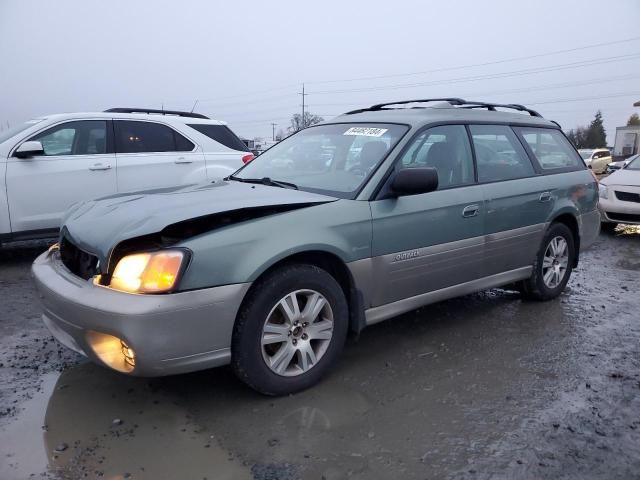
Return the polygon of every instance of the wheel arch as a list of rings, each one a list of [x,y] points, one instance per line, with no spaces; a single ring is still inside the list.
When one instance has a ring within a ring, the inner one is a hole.
[[[576,215],[572,212],[568,211],[558,213],[551,221],[550,224],[557,223],[563,224],[569,228],[572,233],[574,239],[575,255],[573,265],[574,268],[578,266],[579,259],[580,245],[580,228],[578,220]]]
[[[339,284],[346,298],[349,312],[349,330],[358,335],[365,326],[364,303],[362,294],[356,287],[355,282],[351,273],[345,262],[339,256],[334,253],[324,250],[313,249],[293,253],[282,258],[280,258],[258,274],[252,285],[243,298],[243,303],[251,294],[258,280],[287,265],[298,264],[312,265],[327,271]]]

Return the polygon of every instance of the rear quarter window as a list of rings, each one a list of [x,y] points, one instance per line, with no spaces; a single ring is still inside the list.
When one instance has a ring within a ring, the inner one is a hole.
[[[558,130],[538,128],[517,128],[516,130],[521,138],[528,147],[542,170],[547,171],[562,170],[562,171],[579,169],[584,168],[583,162],[580,156],[574,149],[564,135]]]
[[[248,147],[225,125],[201,124],[188,124],[188,126],[219,143],[233,150],[246,151],[250,151]]]

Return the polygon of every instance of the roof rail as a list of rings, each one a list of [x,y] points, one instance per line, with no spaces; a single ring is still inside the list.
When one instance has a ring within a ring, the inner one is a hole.
[[[387,106],[407,104],[414,103],[425,103],[438,101],[442,101],[450,103],[452,105],[461,105],[466,103],[463,99],[457,98],[431,98],[433,99],[428,99],[408,100],[393,102],[377,104],[370,107],[354,110],[345,113],[348,114],[352,114],[361,113],[367,111],[377,111],[382,110]]]
[[[369,111],[376,111],[385,110],[388,106],[409,104],[414,103],[425,103],[438,101],[449,102],[452,106],[470,109],[481,108],[486,108],[491,111],[496,111],[496,108],[507,108],[529,113],[529,115],[542,118],[542,115],[536,111],[519,104],[502,104],[473,101],[469,101],[459,98],[435,98],[431,99],[407,100],[402,101],[377,104],[370,107],[350,111],[345,113],[346,115],[366,112]]]
[[[153,114],[172,115],[176,116],[204,119],[209,119],[209,117],[198,113],[178,111],[168,110],[164,110],[140,108],[122,107],[112,108],[105,110],[105,112],[112,113],[140,113]]]
[[[519,104],[503,104],[482,102],[472,101],[466,101],[462,107],[463,108],[473,109],[476,108],[486,108],[489,110],[494,111],[498,108],[507,108],[529,113],[532,116],[543,118],[541,114],[536,111]]]

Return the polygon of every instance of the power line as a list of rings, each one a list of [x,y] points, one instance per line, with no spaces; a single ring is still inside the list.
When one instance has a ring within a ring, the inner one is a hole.
[[[619,97],[630,96],[634,97],[640,95],[639,90],[634,92],[629,92],[598,96],[582,97],[578,98],[558,99],[548,101],[540,102],[523,102],[527,105],[540,105],[571,102],[576,101],[594,100]]]
[[[568,49],[559,50],[551,52],[525,56],[472,64],[449,67],[445,67],[436,69],[396,74],[371,76],[337,80],[310,81],[306,83],[315,84],[339,83],[359,81],[391,78],[420,75],[434,73],[486,66],[494,65],[549,56],[565,53],[569,53],[588,49],[630,42],[640,40],[640,37],[633,37],[631,38],[594,44]]]
[[[520,76],[538,73],[542,73],[603,64],[634,59],[640,57],[640,54],[629,54],[612,57],[605,57],[589,60],[559,64],[543,67],[539,67],[489,74],[460,77],[424,82],[408,84],[395,84],[383,86],[369,87],[338,90],[332,90],[312,92],[312,94],[322,95],[344,93],[365,92],[389,90],[444,84],[459,83],[491,79],[506,78],[516,76]]]
[[[473,64],[463,65],[420,71],[397,74],[372,76],[343,79],[326,80],[306,82],[308,84],[314,84],[318,85],[331,83],[350,82],[418,75],[458,70],[477,67],[495,65],[536,58],[539,58],[607,46],[631,42],[640,40],[640,36],[625,39],[588,45],[549,52],[519,57],[515,57]],[[200,99],[199,103],[214,103],[230,99],[243,98],[250,96],[284,90],[297,86],[299,84],[287,84],[257,91],[245,92],[241,94],[216,98]],[[291,93],[288,94],[250,100],[254,103],[289,97]],[[244,103],[244,101],[231,102],[215,105],[219,107]]]
[[[607,77],[603,77],[586,81],[557,83],[555,84],[550,84],[534,87],[505,90],[503,89],[499,90],[487,91],[478,93],[468,92],[456,94],[456,96],[463,97],[480,97],[488,95],[498,95],[536,91],[540,91],[558,88],[562,88],[583,86],[623,80],[627,80],[640,78],[640,75],[627,74],[625,75]],[[315,106],[341,106],[339,107],[361,106],[363,102],[358,103],[314,103]]]

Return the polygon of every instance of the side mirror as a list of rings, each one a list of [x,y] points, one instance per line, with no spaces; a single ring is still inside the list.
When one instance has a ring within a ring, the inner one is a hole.
[[[26,158],[38,155],[44,155],[44,149],[42,143],[39,141],[26,141],[19,146],[14,152],[14,156],[18,158]]]
[[[403,196],[427,193],[437,190],[438,186],[438,176],[436,168],[410,168],[404,169],[397,172],[391,182],[391,190],[398,196]]]

